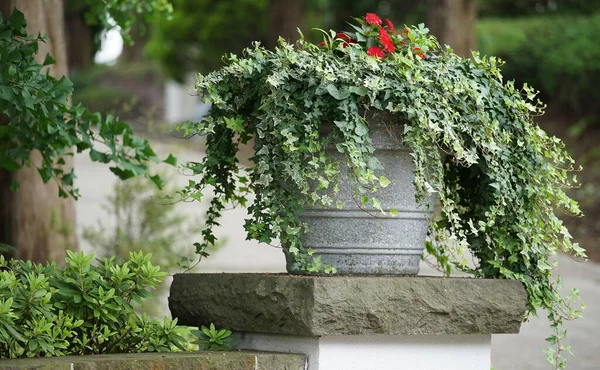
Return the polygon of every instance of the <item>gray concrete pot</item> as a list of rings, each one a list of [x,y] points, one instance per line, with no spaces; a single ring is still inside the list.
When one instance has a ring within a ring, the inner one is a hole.
[[[428,229],[428,221],[433,212],[433,200],[428,208],[415,202],[413,163],[410,150],[402,145],[401,138],[403,126],[393,122],[394,117],[381,113],[369,118],[369,131],[375,150],[375,154],[385,169],[380,172],[392,182],[389,186],[378,191],[374,196],[380,200],[384,210],[397,209],[400,213],[394,217],[383,215],[373,208],[366,212],[357,205],[352,187],[343,168],[339,194],[333,196],[333,205],[340,199],[345,204],[343,208],[309,208],[304,210],[301,219],[308,224],[309,231],[302,238],[304,248],[311,248],[316,251],[315,255],[321,257],[323,263],[335,266],[339,274],[406,275],[416,275],[419,270],[419,264],[424,248],[424,244]],[[287,270],[291,273],[301,273],[292,266],[292,257],[286,254]],[[329,154],[334,155],[338,152],[334,150]]]

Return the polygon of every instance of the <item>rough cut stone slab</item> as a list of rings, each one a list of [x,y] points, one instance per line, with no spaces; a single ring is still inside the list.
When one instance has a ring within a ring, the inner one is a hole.
[[[169,353],[151,353],[61,357],[11,360],[0,361],[0,370],[130,370],[258,370],[305,370],[306,356],[302,354],[285,354],[265,352],[232,351],[226,352],[203,352]]]
[[[418,334],[483,334],[518,333],[525,313],[526,293],[518,281],[464,278],[335,276],[329,277],[257,274],[177,274],[170,289],[169,306],[173,316],[178,318],[180,324],[196,326],[213,323],[218,327],[225,327],[239,331],[314,336],[329,335],[354,335],[377,334],[403,335]]]

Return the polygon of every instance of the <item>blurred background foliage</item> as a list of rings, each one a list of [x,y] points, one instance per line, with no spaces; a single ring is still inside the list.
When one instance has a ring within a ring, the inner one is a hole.
[[[151,253],[153,263],[162,267],[169,275],[194,269],[199,257],[193,253],[190,241],[196,239],[203,228],[203,224],[192,218],[181,209],[181,204],[171,202],[169,197],[179,189],[167,175],[159,170],[158,174],[166,180],[165,187],[160,191],[148,178],[138,177],[118,181],[113,187],[112,194],[107,197],[102,205],[105,214],[93,224],[83,227],[83,238],[99,258],[114,258],[119,264],[127,261],[131,252],[142,251],[146,254]],[[151,290],[153,295],[144,306],[137,309],[138,312],[144,312],[154,317],[160,317],[161,312],[170,284],[170,280],[166,280]],[[226,243],[226,238],[207,251],[210,255]]]
[[[496,17],[480,20],[477,27],[480,51],[485,54],[498,56],[507,61],[503,69],[505,78],[522,82],[526,81],[541,90],[543,100],[551,100],[580,115],[593,115],[600,112],[600,91],[597,87],[600,83],[600,49],[597,38],[600,33],[600,12],[583,15],[569,14],[565,15],[551,14],[534,17],[522,17],[509,19]]]
[[[267,24],[266,19],[268,8],[268,0],[247,0],[225,1],[201,0],[172,0],[174,10],[171,19],[158,19],[152,26],[151,38],[146,46],[146,51],[150,57],[159,61],[166,75],[182,82],[185,73],[190,71],[209,72],[221,66],[221,56],[226,53],[238,52],[256,40],[264,40],[267,35]]]
[[[172,0],[173,10],[169,17],[159,16],[144,20],[145,30],[131,29],[134,46],[125,46],[123,54],[113,66],[93,66],[92,57],[98,47],[96,41],[103,27],[94,27],[87,37],[91,46],[78,49],[87,52],[88,62],[70,66],[76,87],[75,101],[103,110],[131,116],[142,131],[148,120],[143,113],[151,110],[159,117],[163,109],[162,86],[169,78],[181,82],[192,72],[206,73],[220,67],[223,53],[239,53],[256,39],[269,47],[275,45],[279,34],[289,39],[297,37],[296,27],[300,27],[306,38],[317,43],[321,35],[312,28],[348,30],[346,23],[352,16],[360,16],[368,11],[392,19],[397,26],[425,22],[432,7],[444,0],[365,0],[348,2],[343,0]],[[600,50],[597,43],[600,32],[600,1],[584,0],[473,0],[477,9],[476,28],[477,43],[474,47],[484,54],[498,56],[505,61],[502,72],[507,80],[515,80],[517,85],[526,82],[540,91],[540,97],[548,106],[546,114],[538,118],[539,124],[550,133],[562,138],[575,158],[584,168],[579,177],[584,185],[572,194],[581,204],[586,216],[582,219],[564,219],[574,235],[589,252],[593,260],[600,261],[600,146]],[[85,0],[68,0],[73,6],[66,11],[72,15],[86,16]],[[125,101],[135,101],[126,109],[122,109]]]

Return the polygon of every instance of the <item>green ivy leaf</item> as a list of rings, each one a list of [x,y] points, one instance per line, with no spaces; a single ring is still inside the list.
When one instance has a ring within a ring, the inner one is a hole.
[[[17,9],[15,8],[13,11],[12,15],[10,16],[9,21],[13,27],[14,27],[17,32],[21,33],[25,27],[27,23],[26,22],[24,14]]]
[[[47,53],[44,60],[42,65],[45,66],[52,65],[56,63],[56,62],[49,53]]]
[[[347,98],[350,94],[350,91],[347,89],[342,89],[340,92],[336,86],[332,84],[328,84],[326,87],[328,93],[333,97],[338,100],[343,100]]]
[[[153,175],[155,176],[150,176],[149,179],[155,184],[158,189],[163,189],[164,187],[164,180],[158,175]]]
[[[175,167],[177,166],[177,158],[171,154],[168,155],[168,156],[163,162]]]
[[[391,183],[389,179],[388,179],[384,176],[380,176],[379,181],[380,185],[385,188],[386,187]]]
[[[2,99],[11,102],[14,100],[15,96],[13,89],[8,86],[0,86],[0,99]]]
[[[17,192],[19,190],[20,186],[20,182],[15,180],[10,186],[10,190],[13,192]]]

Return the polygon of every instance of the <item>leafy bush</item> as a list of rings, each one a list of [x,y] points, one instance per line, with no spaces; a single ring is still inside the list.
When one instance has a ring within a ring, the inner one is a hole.
[[[89,150],[90,157],[93,161],[114,164],[109,170],[123,179],[145,174],[149,162],[159,162],[158,158],[146,140],[134,137],[132,129],[125,123],[110,115],[103,117],[98,113],[93,113],[81,105],[72,106],[68,103],[73,92],[72,83],[66,76],[56,79],[41,70],[55,61],[48,54],[41,65],[35,58],[38,51],[38,43],[45,41],[40,34],[36,37],[27,35],[25,16],[15,9],[8,20],[0,19],[0,119],[8,121],[0,126],[0,168],[15,172],[23,167],[36,166],[44,182],[54,179],[58,182],[60,195],[78,197],[78,191],[74,186],[75,175],[73,170],[64,167],[65,161],[61,156],[72,155],[71,149],[81,152]],[[41,163],[31,163],[29,154],[37,149],[42,157]],[[151,176],[152,180],[159,186],[162,180],[157,176]],[[18,184],[13,184],[13,189],[18,188]]]
[[[479,47],[482,54],[498,56],[507,62],[502,69],[505,79],[514,79],[519,83],[527,82],[542,91],[545,96],[557,100],[576,112],[584,114],[600,114],[600,91],[597,87],[600,83],[600,50],[597,46],[600,30],[600,12],[589,16],[555,16],[512,19],[493,19],[483,20],[478,23]]]
[[[122,264],[115,263],[114,258],[101,260],[99,265],[91,265],[94,256],[67,251],[66,267],[58,267],[53,263],[45,266],[27,261],[13,260],[7,261],[0,255],[0,358],[13,358],[70,355],[184,350],[186,328],[177,326],[177,321],[166,318],[161,322],[151,319],[145,314],[139,316],[134,313],[134,302],[141,304],[144,299],[151,296],[147,289],[159,284],[164,273],[150,263],[151,254],[131,253],[128,261]]]

